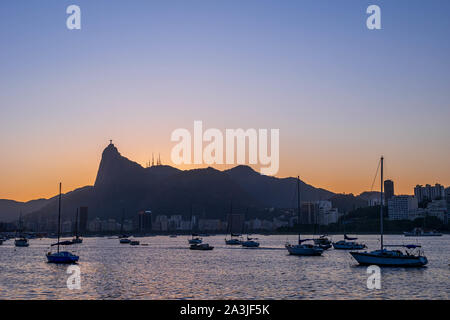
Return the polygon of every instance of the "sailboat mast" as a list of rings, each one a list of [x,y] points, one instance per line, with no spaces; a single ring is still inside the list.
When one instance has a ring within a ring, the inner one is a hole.
[[[58,218],[58,234],[57,247],[57,251],[59,254],[60,244],[60,236],[61,218],[61,182],[59,185],[59,201]]]
[[[76,214],[75,229],[75,237],[78,238],[78,216],[79,212],[78,211],[78,207],[76,210]]]
[[[123,228],[124,220],[125,210],[123,207],[122,211],[121,226],[120,232],[120,236],[124,235],[123,234]]]
[[[382,155],[381,160],[381,184],[380,203],[380,234],[381,250],[383,250],[383,204],[383,164],[384,158]]]
[[[298,202],[297,215],[298,221],[297,219],[298,235],[298,242],[299,246],[301,244],[300,237],[300,209],[301,205],[300,194],[300,180],[298,175],[297,180],[297,184]]]

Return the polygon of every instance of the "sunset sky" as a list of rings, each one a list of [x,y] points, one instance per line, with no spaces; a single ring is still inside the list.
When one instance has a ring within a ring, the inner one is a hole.
[[[28,200],[56,195],[59,180],[66,191],[94,183],[102,151],[112,138],[122,155],[143,165],[155,154],[161,153],[162,163],[170,165],[171,132],[179,127],[193,130],[193,120],[202,120],[205,128],[280,129],[280,177],[300,175],[305,182],[334,192],[359,193],[370,189],[380,155],[386,158],[386,177],[395,180],[396,193],[412,194],[415,184],[450,184],[450,0],[421,1],[403,0],[388,1],[220,0],[139,1],[109,0],[61,0],[35,1],[1,0],[0,6],[0,199]],[[82,30],[66,29],[66,7],[72,4],[80,5],[82,14]],[[382,10],[382,30],[368,30],[366,8],[377,3]]]

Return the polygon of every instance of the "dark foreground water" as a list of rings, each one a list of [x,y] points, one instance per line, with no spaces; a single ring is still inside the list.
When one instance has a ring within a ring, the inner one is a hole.
[[[119,239],[97,238],[85,238],[83,244],[69,247],[80,256],[81,290],[68,290],[66,283],[68,277],[67,266],[47,264],[45,256],[52,239],[31,239],[29,248],[15,248],[12,240],[6,241],[0,248],[0,299],[7,299],[448,299],[450,291],[450,235],[434,238],[407,238],[397,235],[388,235],[385,242],[399,244],[421,242],[429,261],[427,268],[381,268],[381,290],[371,290],[367,288],[367,268],[358,266],[348,252],[329,249],[320,257],[305,257],[289,256],[284,246],[287,239],[295,242],[295,236],[259,236],[261,247],[257,249],[224,246],[224,236],[205,237],[204,241],[216,247],[213,251],[189,251],[186,236],[171,238],[164,236],[138,238],[145,246],[132,246],[119,243]],[[359,240],[367,244],[370,250],[379,247],[378,235],[362,235]],[[333,240],[339,240],[343,236],[333,236]]]

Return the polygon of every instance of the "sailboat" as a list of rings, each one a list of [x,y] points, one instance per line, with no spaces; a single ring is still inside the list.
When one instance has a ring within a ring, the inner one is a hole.
[[[233,217],[232,213],[233,209],[232,207],[232,203],[231,202],[230,211],[230,219],[228,228],[230,233],[230,237],[229,239],[225,238],[225,241],[226,245],[241,245],[242,243],[241,238],[240,240],[241,235],[239,234],[235,234],[231,231],[233,231],[232,225]]]
[[[244,247],[255,248],[259,247],[260,243],[257,241],[255,241],[259,239],[257,238],[252,238],[247,235],[247,239],[244,241],[242,241],[242,246]]]
[[[355,242],[358,238],[354,237],[350,237],[346,235],[345,228],[345,221],[344,222],[343,220],[344,234],[344,240],[340,240],[332,243],[334,249],[339,250],[361,250],[367,248],[366,245],[361,243]],[[345,213],[344,215],[344,220],[345,220]]]
[[[78,231],[78,227],[79,223],[78,218],[79,217],[78,212],[78,208],[77,208],[75,224],[75,237],[72,239],[72,243],[75,244],[79,244],[83,242],[83,239],[79,236]]]
[[[332,241],[326,236],[328,235],[323,234],[318,238],[314,238],[314,244],[325,250],[327,250],[332,247]],[[315,217],[314,232],[315,235],[317,231],[318,234],[320,230],[316,230],[317,229],[320,229],[320,223],[318,223],[318,216],[316,213]]]
[[[124,219],[125,211],[123,208],[122,213],[121,226],[119,238],[119,242],[122,244],[130,244],[132,240],[131,241],[128,237],[128,235],[124,234],[124,229],[123,227],[124,223]]]
[[[429,262],[419,249],[422,246],[413,244],[407,245],[384,245],[383,240],[383,166],[384,157],[381,157],[381,186],[380,217],[380,248],[381,249],[369,252],[350,252],[353,258],[361,265],[372,265],[396,267],[420,267],[425,265]],[[387,250],[386,247],[396,247],[405,249],[405,254],[399,250]]]
[[[64,264],[71,263],[75,263],[79,260],[79,256],[75,255],[70,252],[66,251],[60,251],[60,245],[64,245],[64,243],[60,243],[61,225],[61,194],[62,196],[61,189],[61,182],[59,185],[59,198],[58,221],[58,235],[57,239],[58,239],[57,243],[52,245],[56,245],[57,247],[57,251],[56,253],[48,252],[46,255],[47,259],[49,263],[59,263]]]
[[[192,204],[191,207],[190,212],[190,216],[191,234],[191,239],[188,239],[188,243],[191,245],[197,245],[202,243],[203,241],[201,237],[196,233],[193,233],[193,229],[192,216],[193,213],[192,208]]]
[[[28,247],[29,245],[28,239],[24,237],[21,233],[22,233],[22,222],[21,215],[20,213],[19,220],[19,229],[20,237],[17,239],[15,239],[14,243],[16,247]]]
[[[300,229],[299,227],[298,240],[298,244],[294,245],[287,242],[285,246],[290,255],[311,256],[319,256],[323,254],[324,249],[318,246],[310,244],[304,243],[308,241],[313,241],[313,239],[301,239],[300,233]],[[300,180],[297,176],[297,183],[298,205],[297,212],[298,216],[297,217],[298,221],[297,222],[300,228],[300,211],[301,207],[300,194]]]

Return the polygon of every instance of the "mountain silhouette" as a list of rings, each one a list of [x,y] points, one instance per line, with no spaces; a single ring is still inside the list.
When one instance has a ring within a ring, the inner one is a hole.
[[[192,206],[194,214],[207,218],[219,218],[224,219],[230,211],[231,202],[233,207],[233,212],[245,213],[247,208],[261,209],[274,207],[281,208],[290,208],[296,206],[296,178],[279,178],[262,175],[249,167],[241,165],[225,171],[220,171],[210,167],[202,169],[180,170],[169,166],[159,165],[145,168],[121,155],[117,148],[111,143],[105,148],[103,152],[94,186],[89,186],[74,190],[63,195],[62,208],[62,219],[73,219],[77,207],[84,206],[89,207],[89,219],[96,217],[103,219],[112,218],[120,220],[123,210],[126,218],[134,218],[139,210],[150,210],[155,214],[163,214],[167,215],[180,214],[188,218]],[[301,191],[302,201],[322,200],[330,198],[335,194],[323,189],[318,189],[301,181]],[[30,219],[40,221],[57,216],[57,199],[51,199],[42,207],[37,209],[29,215]]]

